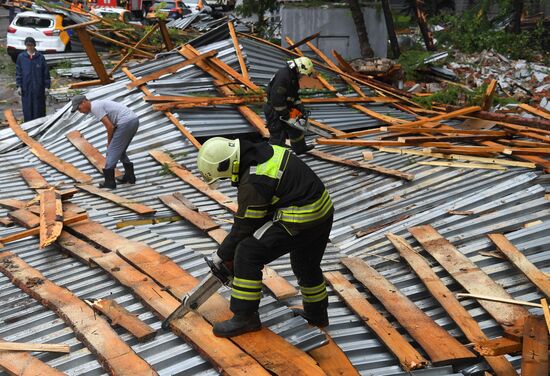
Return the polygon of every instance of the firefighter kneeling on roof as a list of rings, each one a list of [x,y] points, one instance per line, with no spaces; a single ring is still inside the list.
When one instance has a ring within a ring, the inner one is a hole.
[[[332,226],[334,209],[327,189],[317,175],[298,157],[283,147],[262,142],[254,143],[244,140],[232,140],[216,136],[206,141],[200,149],[197,160],[197,166],[204,180],[210,184],[220,179],[231,179],[232,185],[238,187],[238,210],[234,217],[234,223],[230,232],[213,256],[213,261],[218,265],[224,263],[234,273],[230,307],[234,315],[232,319],[214,324],[213,333],[219,337],[229,337],[261,329],[258,309],[262,293],[262,270],[265,265],[285,254],[290,253],[291,266],[298,280],[303,298],[304,309],[294,311],[315,326],[328,326],[328,296],[320,265]]]

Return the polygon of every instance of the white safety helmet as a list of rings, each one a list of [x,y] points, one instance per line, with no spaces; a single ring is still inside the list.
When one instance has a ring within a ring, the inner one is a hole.
[[[230,178],[234,175],[238,176],[240,156],[240,144],[238,139],[234,140],[221,137],[214,137],[207,140],[200,149],[197,158],[197,167],[206,183],[210,184],[220,179]]]
[[[312,61],[307,57],[300,57],[293,60],[289,61],[289,66],[293,67],[294,66],[300,74],[304,75],[311,76],[314,70]]]

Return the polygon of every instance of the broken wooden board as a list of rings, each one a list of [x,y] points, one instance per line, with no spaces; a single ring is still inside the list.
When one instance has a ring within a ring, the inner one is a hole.
[[[383,167],[368,163],[364,162],[360,162],[346,159],[317,150],[311,150],[309,154],[321,159],[352,167],[366,170],[375,172],[380,174],[410,181],[414,180],[414,175],[397,170]]]
[[[63,344],[51,344],[31,343],[9,342],[0,341],[0,352],[5,351],[20,351],[43,352],[68,353],[71,351],[69,345]]]
[[[543,272],[534,265],[502,234],[489,234],[488,237],[497,247],[500,252],[504,254],[511,263],[520,270],[521,270],[526,277],[540,290],[548,297],[550,297],[550,278]]]
[[[114,330],[102,319],[97,316],[92,309],[68,290],[51,282],[35,269],[10,252],[0,253],[0,271],[10,279],[12,283],[34,298],[42,304],[51,309],[71,327],[77,336],[91,352],[95,354],[106,372],[112,375],[125,375],[129,376],[142,375],[157,375],[156,371],[133,351],[131,347],[121,340]]]
[[[9,375],[20,376],[63,376],[66,374],[60,371],[59,371],[33,356],[25,352],[17,351],[0,351],[0,368],[6,371]],[[2,342],[1,338],[0,342]]]
[[[19,169],[19,172],[27,184],[31,189],[45,189],[49,187],[48,183],[38,171],[35,168],[31,167],[29,168],[23,168]]]
[[[115,233],[111,232],[96,222],[85,222],[71,227],[72,231],[82,237],[93,241],[98,246],[116,253],[141,272],[148,276],[179,299],[196,286],[199,281],[167,257],[160,254],[150,247],[142,243],[129,240]],[[323,375],[322,371],[308,355],[268,329],[264,327],[259,331],[247,333],[230,339],[260,363],[263,367],[276,374]],[[229,302],[220,295],[215,294],[199,308],[198,313],[212,324],[231,318],[232,314],[229,308]],[[182,319],[173,321],[171,325],[173,330],[176,325],[198,336],[204,336],[199,329],[194,328],[188,314]],[[176,305],[163,306],[168,315],[178,306],[178,300],[174,300]],[[214,346],[206,340],[203,346]],[[102,232],[102,236],[94,236],[98,232]]]
[[[459,327],[469,341],[475,344],[481,343],[487,341],[487,338],[477,323],[463,306],[459,302],[431,268],[425,259],[421,256],[408,244],[404,238],[389,233],[385,235],[392,243],[409,265],[422,281],[433,297],[438,301],[448,314]],[[512,376],[517,374],[512,364],[504,357],[491,356],[484,358],[498,376],[508,375]]]
[[[298,290],[284,278],[279,275],[275,270],[266,265],[262,271],[262,282],[270,291],[274,295],[277,300],[282,300],[298,295]]]
[[[9,227],[14,225],[14,223],[10,218],[6,217],[0,217],[0,225],[4,226],[5,227]]]
[[[354,367],[349,359],[338,345],[334,341],[330,336],[327,336],[328,340],[327,344],[312,350],[308,352],[318,363],[327,376],[358,376],[360,375],[356,368]]]
[[[517,339],[513,339],[505,337],[499,337],[497,338],[491,339],[474,344],[474,350],[482,356],[498,356],[508,354],[512,354],[520,352],[522,348],[522,344],[519,338]]]
[[[124,328],[136,338],[138,342],[145,342],[155,337],[156,331],[134,315],[129,312],[115,301],[110,299],[99,299],[91,303],[92,308],[108,317],[111,321],[112,326],[118,325]]]
[[[385,307],[399,322],[426,352],[434,364],[447,364],[459,362],[475,358],[475,355],[468,350],[453,337],[438,325],[393,285],[360,258],[352,257],[350,258],[342,258],[341,261],[353,274]]]
[[[24,227],[29,228],[34,228],[40,226],[40,218],[26,209],[18,209],[8,213],[8,216],[16,223]]]
[[[525,321],[522,352],[522,360],[521,365],[522,375],[535,376],[546,376],[549,374],[548,359],[549,354],[548,347],[548,333],[544,319],[538,316],[529,316]]]
[[[178,214],[186,219],[199,229],[207,233],[220,227],[207,213],[200,212],[193,210],[189,208],[181,201],[173,195],[170,194],[166,195],[157,196],[162,202],[173,210]]]
[[[446,269],[448,273],[468,291],[473,294],[484,294],[492,296],[511,299],[512,297],[498,284],[494,281],[484,272],[438,233],[435,229],[428,225],[409,228],[409,231],[423,247],[426,251],[430,254]],[[528,311],[523,307],[494,302],[479,300],[479,304],[502,326],[507,334],[516,337],[522,337],[524,321],[528,315]]]
[[[57,170],[63,174],[68,176],[78,182],[83,183],[92,182],[92,177],[78,170],[74,165],[62,160],[50,152],[26,133],[18,124],[11,110],[6,110],[4,113],[10,127],[20,140],[28,146],[30,151],[39,159]]]
[[[363,320],[364,324],[368,326],[388,349],[398,360],[402,368],[407,372],[424,367],[428,365],[428,361],[410,345],[406,339],[389,323],[385,317],[380,314],[354,286],[339,272],[325,272],[324,276],[333,289],[344,301],[351,310]]]
[[[40,248],[44,248],[56,241],[63,228],[63,222],[64,218],[63,213],[61,197],[59,193],[53,187],[41,191],[40,196]]]
[[[85,242],[71,234],[66,231],[62,231],[62,232],[58,239],[57,243],[60,247],[63,250],[67,253],[76,258],[91,266],[93,265],[93,258],[103,256],[103,252]]]
[[[110,201],[120,206],[124,207],[142,215],[155,214],[156,210],[146,205],[134,202],[128,199],[113,193],[111,191],[94,186],[85,184],[80,184],[76,186],[82,190]]]
[[[84,138],[80,131],[76,130],[66,133],[66,137],[97,170],[102,174],[106,163],[106,158],[101,154],[97,148],[92,145],[89,141]],[[119,170],[115,168],[115,176],[122,176],[122,174]]]
[[[222,206],[234,213],[237,211],[237,204],[231,200],[232,199],[218,191],[213,189],[201,179],[195,176],[188,170],[174,161],[169,155],[162,151],[158,150],[153,150],[149,153],[157,162],[164,166],[166,166],[177,176],[182,180],[220,204]]]

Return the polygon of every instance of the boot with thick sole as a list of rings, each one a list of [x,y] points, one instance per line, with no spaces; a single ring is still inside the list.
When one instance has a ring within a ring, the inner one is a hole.
[[[136,184],[136,178],[134,174],[134,164],[130,162],[131,163],[123,163],[125,174],[121,177],[116,178],[117,182],[122,183]]]
[[[313,145],[307,145],[304,138],[302,138],[302,139],[296,142],[295,143],[291,142],[291,147],[293,151],[294,151],[296,155],[301,155],[306,153],[315,148],[315,146]]]
[[[307,320],[309,324],[319,327],[325,327],[329,325],[329,320],[327,311],[315,313],[316,314],[306,312],[304,309],[296,308],[291,309],[296,316],[300,316]]]
[[[103,172],[104,178],[104,182],[99,184],[99,187],[102,188],[115,189],[116,187],[116,183],[114,175],[114,169],[104,169]]]
[[[215,324],[213,328],[213,334],[218,337],[232,337],[249,332],[261,330],[261,324],[258,312],[255,312],[251,314],[235,314],[231,319],[221,322]]]

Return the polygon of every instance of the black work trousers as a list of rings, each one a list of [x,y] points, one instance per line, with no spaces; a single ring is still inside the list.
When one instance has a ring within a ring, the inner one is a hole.
[[[286,147],[286,138],[290,139],[291,147],[295,152],[300,152],[306,147],[304,133],[298,129],[290,127],[279,118],[280,112],[275,111],[268,103],[264,107],[264,113],[270,135],[269,144]]]
[[[253,292],[258,289],[262,279],[262,270],[265,265],[285,254],[290,253],[290,260],[292,269],[303,292],[313,289],[315,294],[321,299],[308,299],[307,295],[303,295],[304,308],[308,313],[326,312],[328,301],[324,284],[324,279],[320,265],[332,227],[333,215],[315,227],[304,230],[295,235],[291,235],[280,223],[276,222],[261,234],[257,231],[254,236],[248,237],[239,243],[236,249],[234,260],[234,276],[236,281],[242,281],[243,286],[239,294],[239,289],[234,283],[230,307],[234,314],[247,314],[257,310],[260,302],[260,293],[257,297],[252,293],[253,298],[248,299],[242,293],[246,294],[246,286],[253,287],[247,291]]]

